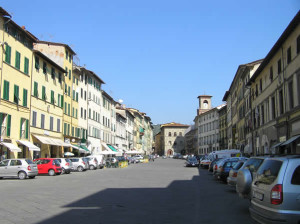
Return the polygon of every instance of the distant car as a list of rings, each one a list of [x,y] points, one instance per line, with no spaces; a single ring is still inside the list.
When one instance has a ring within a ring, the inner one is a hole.
[[[0,178],[7,177],[17,177],[22,180],[27,178],[25,177],[27,177],[31,179],[36,178],[34,177],[38,175],[38,170],[37,165],[33,163],[30,159],[7,159],[0,162]]]
[[[133,157],[139,160],[143,160],[144,158],[144,157],[140,155],[137,155],[133,156]]]
[[[199,163],[197,159],[195,158],[197,157],[190,157],[186,160],[185,165],[186,163],[186,167],[198,167],[199,165]]]
[[[213,169],[215,165],[220,159],[221,158],[217,158],[215,159],[210,163],[209,167],[209,171],[212,172],[213,172]]]
[[[98,161],[96,157],[95,157],[89,156],[91,157],[84,157],[82,158],[84,162],[88,163],[88,166],[90,170],[94,170],[98,168]]]
[[[104,157],[103,155],[91,155],[86,157],[89,157],[93,158],[93,157],[97,158],[98,163],[98,167],[101,169],[104,168],[105,164]]]
[[[254,179],[252,183],[251,204],[249,209],[251,217],[255,220],[260,223],[300,223],[300,155],[296,156],[292,156],[268,158],[265,160],[257,171],[257,175]]]
[[[129,163],[137,163],[140,161],[138,160],[133,157],[127,157]]]
[[[62,168],[58,160],[54,158],[39,158],[34,160],[34,163],[37,164],[38,172],[38,174],[49,174],[49,176],[53,176],[57,174],[61,174],[62,172]]]
[[[73,165],[73,169],[78,171],[81,172],[86,170],[89,169],[89,166],[87,162],[86,162],[81,158],[70,158],[71,162],[72,160]]]
[[[234,186],[236,186],[237,178],[237,174],[239,170],[243,165],[246,162],[244,161],[239,161],[238,163],[234,165],[232,169],[230,170],[229,175],[227,178],[227,184],[230,186],[236,187]]]
[[[57,158],[58,162],[59,161],[62,168],[62,174],[70,174],[71,172],[72,169],[73,171],[73,166],[72,161],[68,158]]]
[[[244,161],[248,159],[244,157],[231,157],[233,158],[225,159],[224,158],[224,162],[219,163],[219,166],[217,171],[215,175],[216,177],[226,183],[227,182],[227,178],[229,175],[230,170],[240,161]]]
[[[211,162],[211,160],[207,157],[203,157],[200,161],[200,166],[203,168],[208,168]]]

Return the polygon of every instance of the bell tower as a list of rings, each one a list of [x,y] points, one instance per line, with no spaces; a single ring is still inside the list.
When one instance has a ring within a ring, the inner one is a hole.
[[[211,104],[211,100],[212,96],[206,95],[200,95],[199,97],[198,95],[199,103],[199,107],[198,114],[201,114],[211,109],[212,109]]]

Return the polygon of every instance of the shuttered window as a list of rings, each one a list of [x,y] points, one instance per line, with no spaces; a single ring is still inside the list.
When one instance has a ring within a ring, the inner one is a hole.
[[[23,89],[23,106],[26,107],[27,107],[27,97],[28,93],[27,89]]]
[[[34,82],[34,91],[33,95],[36,97],[38,97],[38,83],[36,82]]]
[[[55,102],[54,95],[54,91],[51,90],[51,104],[54,104]]]
[[[4,79],[4,84],[3,95],[3,99],[8,100],[9,100],[9,82],[5,80]]]
[[[11,63],[11,47],[7,44],[6,43],[5,56],[5,62],[9,64]]]
[[[14,103],[18,104],[19,102],[19,86],[15,85],[14,86]]]
[[[35,68],[38,69],[40,68],[39,61],[39,57],[37,56],[35,56]]]
[[[7,133],[6,133],[9,138],[11,131],[11,115],[7,115]]]
[[[29,74],[29,59],[25,57],[24,60],[24,72],[25,74]]]
[[[46,87],[44,86],[42,86],[42,100],[44,100],[45,102],[46,98]]]
[[[15,61],[15,67],[18,69],[20,69],[20,58],[21,56],[19,52],[17,51],[16,50]]]

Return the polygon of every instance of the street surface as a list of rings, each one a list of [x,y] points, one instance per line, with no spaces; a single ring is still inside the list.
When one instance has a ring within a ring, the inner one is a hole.
[[[248,212],[249,200],[240,199],[233,189],[222,183],[214,180],[212,175],[207,170],[195,168],[184,168],[184,160],[166,159],[159,158],[152,162],[145,164],[134,164],[122,169],[116,168],[82,172],[76,172],[69,174],[51,177],[47,176],[38,176],[32,180],[4,179],[0,180],[0,224],[7,224],[33,223],[48,224],[66,223],[70,224],[85,223],[109,224],[118,223],[138,223],[142,224],[150,223],[253,223]]]

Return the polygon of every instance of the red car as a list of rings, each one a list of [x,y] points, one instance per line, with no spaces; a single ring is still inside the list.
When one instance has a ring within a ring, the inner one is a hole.
[[[57,174],[61,174],[62,172],[62,168],[58,160],[53,158],[39,158],[34,160],[34,163],[37,164],[38,170],[38,174],[47,174],[47,173],[51,176],[53,176]]]

